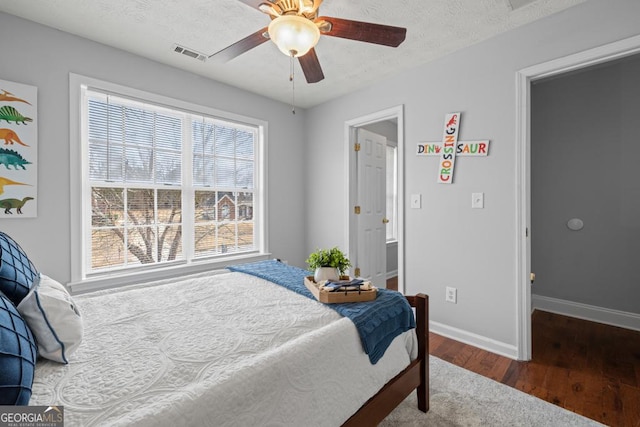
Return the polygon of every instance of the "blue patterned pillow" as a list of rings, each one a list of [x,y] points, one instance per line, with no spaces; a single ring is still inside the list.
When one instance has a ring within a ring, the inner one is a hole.
[[[33,285],[34,280],[38,277],[38,272],[33,264],[19,245],[8,235],[0,231],[0,291],[7,297],[17,306],[28,293]]]
[[[37,351],[35,340],[26,323],[10,300],[0,293],[0,405],[28,405],[31,395],[34,376]]]

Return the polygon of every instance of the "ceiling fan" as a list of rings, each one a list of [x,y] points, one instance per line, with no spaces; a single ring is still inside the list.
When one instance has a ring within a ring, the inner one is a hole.
[[[268,27],[263,28],[223,49],[209,56],[214,61],[226,62],[271,39],[283,53],[292,58],[297,57],[308,83],[317,83],[325,78],[314,48],[321,35],[331,36],[393,47],[397,47],[405,40],[406,28],[383,25],[324,16],[318,16],[318,9],[323,0],[238,0],[270,16],[272,20]]]

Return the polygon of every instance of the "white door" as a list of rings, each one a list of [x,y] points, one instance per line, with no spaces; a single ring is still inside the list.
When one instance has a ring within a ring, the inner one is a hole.
[[[386,182],[386,138],[364,129],[358,129],[357,137],[359,148],[356,154],[357,176],[357,204],[360,213],[356,214],[357,232],[357,254],[355,263],[353,267],[359,268],[360,276],[371,280],[374,285],[382,288],[386,287]]]

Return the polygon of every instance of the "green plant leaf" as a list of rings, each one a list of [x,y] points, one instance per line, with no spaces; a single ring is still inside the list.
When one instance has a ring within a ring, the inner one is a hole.
[[[351,265],[351,262],[341,250],[337,246],[330,249],[318,249],[314,252],[311,253],[306,261],[310,269],[314,270],[320,267],[329,267],[336,268],[342,276]]]

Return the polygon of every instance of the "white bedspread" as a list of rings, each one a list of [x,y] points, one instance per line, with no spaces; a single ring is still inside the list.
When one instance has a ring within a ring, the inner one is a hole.
[[[353,323],[322,304],[261,279],[240,273],[225,272],[166,283],[124,288],[74,297],[85,321],[85,339],[68,366],[38,359],[30,405],[64,405],[66,426],[116,425],[165,426],[339,426],[367,400],[417,356],[417,341],[413,330],[397,337],[377,365],[371,365],[361,345]]]

